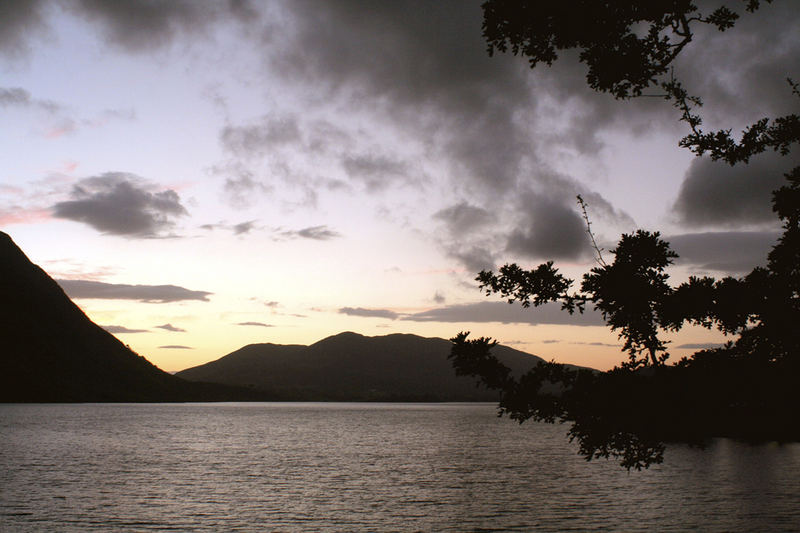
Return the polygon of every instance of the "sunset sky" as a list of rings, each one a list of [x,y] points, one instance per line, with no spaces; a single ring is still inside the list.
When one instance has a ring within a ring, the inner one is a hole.
[[[35,263],[45,269],[92,319],[165,371],[174,371],[210,361],[252,342],[308,344],[345,330],[370,335],[407,333],[448,338],[465,329],[548,359],[607,369],[624,359],[617,337],[592,313],[575,318],[550,308],[524,310],[480,293],[474,280],[478,271],[512,261],[531,267],[551,258],[576,280],[594,263],[575,195],[583,195],[602,248],[611,249],[621,233],[641,228],[661,231],[682,257],[672,272],[674,283],[691,274],[740,275],[763,261],[780,228],[768,200],[794,162],[770,153],[736,169],[698,157],[676,145],[686,131],[677,111],[659,97],[622,103],[585,87],[585,67],[567,52],[550,68],[529,69],[524,59],[500,55],[489,59],[481,34],[481,2],[188,1],[11,0],[0,6],[0,225]],[[797,111],[785,77],[800,80],[800,13],[794,0],[776,0],[723,34],[701,29],[674,69],[691,93],[703,97],[706,127],[738,129],[760,118]],[[685,330],[670,345],[674,360],[722,337],[706,330]],[[744,2],[726,2],[742,14]]]

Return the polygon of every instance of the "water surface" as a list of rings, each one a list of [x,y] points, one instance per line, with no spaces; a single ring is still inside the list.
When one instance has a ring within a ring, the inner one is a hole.
[[[800,444],[752,446],[728,440],[714,441],[708,449],[669,446],[664,464],[642,472],[627,472],[609,460],[585,462],[565,438],[566,427],[498,419],[491,404],[426,404],[252,403],[244,404],[96,404],[0,405],[0,531],[266,530],[271,531],[583,531],[587,530],[628,531],[791,531],[800,528]]]

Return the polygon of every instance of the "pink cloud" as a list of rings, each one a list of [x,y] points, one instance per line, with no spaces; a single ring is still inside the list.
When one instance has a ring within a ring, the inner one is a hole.
[[[71,173],[74,172],[79,165],[79,163],[75,161],[71,160],[67,160],[62,163],[60,171],[67,173]]]
[[[13,211],[0,211],[0,226],[4,226],[16,224],[27,224],[41,222],[48,220],[52,218],[50,211],[48,209],[36,208],[31,209],[21,209]]]
[[[4,185],[0,184],[0,193],[7,194],[21,195],[25,191],[20,187],[9,185]]]
[[[44,136],[49,139],[56,139],[61,137],[67,134],[73,133],[76,129],[77,126],[74,120],[68,118],[63,120],[57,125],[53,126],[44,132]]]

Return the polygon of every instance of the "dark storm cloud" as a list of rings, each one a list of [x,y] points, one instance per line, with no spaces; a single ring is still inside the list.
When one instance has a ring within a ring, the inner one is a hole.
[[[525,63],[506,57],[488,58],[481,35],[482,14],[479,2],[342,2],[298,1],[287,3],[294,24],[283,46],[272,55],[272,65],[283,75],[298,82],[311,84],[360,108],[370,101],[386,110],[394,123],[416,138],[426,140],[448,157],[460,179],[503,190],[514,185],[520,160],[532,154],[526,128],[519,125],[519,115],[532,101]]]
[[[519,323],[532,325],[543,324],[551,324],[589,326],[602,326],[604,323],[599,313],[589,310],[583,314],[571,314],[560,309],[560,304],[548,304],[537,308],[533,307],[526,309],[516,304],[509,304],[505,302],[490,302],[486,301],[468,304],[451,305],[409,315],[403,315],[402,320],[432,322],[458,322],[462,323],[479,322]]]
[[[483,247],[479,245],[469,246],[462,246],[457,243],[453,243],[446,248],[447,254],[466,268],[468,272],[477,274],[480,271],[494,269],[497,261],[495,256],[487,247]]]
[[[172,332],[186,332],[186,330],[172,325],[170,323],[166,323],[166,324],[155,326],[153,327],[157,328]]]
[[[786,183],[784,176],[789,170],[800,163],[800,156],[783,156],[773,153],[765,153],[751,159],[750,163],[732,166],[720,161],[715,162],[706,157],[694,159],[687,171],[674,207],[680,222],[688,226],[718,226],[731,228],[742,227],[755,224],[774,223],[778,220],[771,208],[772,192]]]
[[[127,0],[123,2],[110,2],[103,0],[77,0],[67,4],[75,13],[97,23],[101,27],[106,40],[112,44],[132,52],[151,51],[170,44],[175,37],[181,35],[196,35],[206,33],[211,26],[227,19],[237,19],[244,22],[256,18],[258,14],[246,0],[230,0],[226,2],[199,2],[192,0]]]
[[[10,107],[33,108],[40,109],[50,113],[56,112],[61,109],[60,105],[49,100],[35,99],[27,90],[17,87],[12,87],[8,88],[0,87],[0,107]]]
[[[260,322],[249,321],[247,322],[241,322],[234,325],[243,326],[248,326],[269,327],[274,327],[272,325]]]
[[[543,172],[538,176],[539,183],[534,187],[518,190],[516,196],[505,205],[486,209],[462,203],[437,212],[433,217],[446,223],[449,241],[442,243],[445,252],[472,272],[494,268],[496,258],[510,255],[522,258],[579,260],[590,256],[592,252],[582,213],[576,197],[580,192],[588,206],[592,222],[616,236],[616,230],[629,231],[636,226],[631,217],[615,208],[599,194],[585,191],[585,187],[568,177],[557,173]]]
[[[741,15],[734,28],[721,33],[701,25],[691,46],[691,53],[679,59],[675,74],[684,78],[690,93],[701,96],[705,103],[702,114],[717,127],[739,127],[764,117],[773,117],[797,111],[797,101],[786,82],[787,77],[800,78],[797,59],[800,55],[800,22],[796,1],[763,3],[755,14],[744,13],[745,2],[728,2],[729,7]]]
[[[119,172],[108,172],[99,176],[82,179],[71,188],[70,195],[71,199],[57,203],[52,208],[54,217],[85,223],[103,233],[131,237],[155,237],[172,228],[177,218],[188,214],[176,192],[171,189],[160,191],[136,175]]]
[[[26,52],[29,45],[28,41],[31,35],[39,33],[47,27],[44,14],[46,2],[42,0],[4,0],[0,5],[0,53],[8,55],[19,55]]]
[[[450,160],[455,186],[481,185],[502,203],[524,183],[550,184],[537,171],[522,177],[525,168],[542,168],[541,159],[555,148],[578,156],[595,155],[603,145],[603,133],[612,128],[640,136],[667,130],[674,133],[676,141],[686,130],[675,109],[658,97],[622,102],[586,88],[586,67],[578,62],[576,51],[564,52],[552,69],[542,66],[530,72],[524,59],[503,53],[489,59],[479,29],[482,18],[479,2],[386,2],[365,4],[357,2],[327,2],[306,0],[287,3],[293,24],[281,48],[273,52],[272,64],[282,75],[317,87],[361,107],[369,100],[383,106],[401,127],[436,146]],[[747,114],[771,113],[792,100],[785,79],[798,54],[800,43],[796,8],[789,2],[778,7],[764,4],[758,14],[745,14],[734,29],[723,33],[697,25],[697,39],[682,53],[675,72],[693,92],[707,101],[701,113],[726,118],[721,127],[733,127],[745,109]],[[567,244],[558,246],[541,235],[531,235],[528,227],[518,229],[511,244],[524,251],[532,245],[570,256],[576,254],[576,248]],[[556,220],[571,217],[553,211]]]
[[[386,96],[405,105],[432,103],[454,109],[477,105],[483,107],[482,97],[489,95],[494,82],[491,76],[505,78],[519,75],[516,62],[492,60],[487,56],[480,32],[482,13],[478,2],[449,1],[431,2],[370,2],[302,0],[286,3],[293,16],[294,26],[285,47],[272,61],[281,71],[298,79],[321,81],[327,89],[352,91],[359,97],[366,91],[372,95]],[[524,96],[523,87],[512,87],[513,96]]]
[[[314,240],[328,240],[340,237],[342,235],[324,225],[309,227],[298,230],[290,230],[281,232],[280,235],[287,238],[300,238]]]
[[[366,317],[390,319],[392,320],[397,319],[399,315],[395,312],[387,309],[371,309],[344,307],[338,310],[338,313],[351,316]]]
[[[527,225],[512,232],[507,243],[507,251],[527,257],[562,259],[577,259],[587,255],[589,242],[583,221],[576,211],[558,202],[552,202],[542,197],[531,197]]]
[[[0,5],[0,52],[9,55],[18,55],[26,53],[33,38],[46,34],[49,29],[48,15],[62,9],[94,24],[109,44],[131,52],[143,52],[152,51],[170,45],[177,36],[204,36],[217,24],[234,21],[244,24],[251,24],[259,19],[259,12],[246,0],[232,0],[216,2],[199,2],[192,0],[128,0],[124,1],[86,0],[4,0]]]
[[[585,202],[594,231],[599,227],[611,232],[617,237],[616,230],[629,231],[635,226],[633,219],[625,213],[614,208],[607,200],[597,193],[584,191],[586,187],[565,176],[551,173],[542,175],[540,189],[518,193],[514,207],[516,215],[515,227],[509,235],[506,246],[507,251],[527,258],[580,260],[592,255],[592,251],[585,221],[576,197],[580,194]],[[602,235],[595,235],[600,240]]]
[[[753,14],[745,13],[745,1],[727,2],[701,0],[697,2],[704,16],[723,4],[742,15],[733,28],[721,33],[709,25],[695,23],[692,27],[695,34],[691,44],[681,52],[674,65],[674,75],[683,82],[690,94],[701,97],[705,105],[697,110],[704,118],[704,128],[713,129],[742,127],[765,116],[776,116],[796,111],[796,98],[792,96],[786,81],[787,77],[800,77],[796,69],[797,59],[800,55],[800,20],[795,2],[761,3],[761,9]],[[557,144],[562,141],[575,148],[579,154],[594,154],[603,144],[603,131],[611,126],[638,136],[665,130],[675,135],[676,140],[689,132],[685,124],[677,121],[679,117],[676,111],[659,98],[642,98],[620,102],[607,95],[586,91],[586,66],[578,62],[577,51],[559,52],[559,58],[551,68],[541,65],[535,68],[535,90],[550,96],[560,118],[561,128],[551,140]],[[645,92],[655,95],[660,92],[656,87]],[[559,106],[564,102],[569,102],[569,106]]]
[[[434,214],[434,218],[443,221],[448,229],[452,233],[459,233],[472,231],[473,229],[480,228],[496,219],[488,210],[472,205],[466,202],[461,202],[441,210]]]
[[[679,255],[676,264],[681,265],[688,265],[697,270],[708,271],[712,270],[735,274],[748,272],[757,266],[762,266],[766,264],[769,251],[776,243],[779,236],[778,232],[711,232],[703,233],[675,235],[664,238]]]
[[[123,326],[115,325],[104,325],[106,326],[101,326],[103,329],[112,334],[129,334],[138,333],[149,332],[149,330],[139,329],[130,329]]]
[[[190,300],[208,301],[208,296],[213,293],[202,291],[196,291],[173,285],[139,285],[115,284],[85,280],[56,280],[59,284],[70,297],[78,299],[84,298],[89,299],[112,299],[135,300],[152,303],[165,303]]]

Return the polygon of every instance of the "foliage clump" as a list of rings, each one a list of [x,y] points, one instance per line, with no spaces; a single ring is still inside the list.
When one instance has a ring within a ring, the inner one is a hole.
[[[578,197],[597,256],[598,265],[585,274],[578,290],[573,290],[574,280],[564,277],[550,260],[529,271],[513,263],[502,266],[497,274],[483,270],[476,279],[487,295],[497,294],[526,308],[557,301],[567,313],[583,312],[588,304],[600,311],[609,328],[618,332],[629,359],[607,373],[578,370],[552,362],[541,364],[517,379],[490,354],[494,342],[487,338],[468,339],[468,332],[454,336],[451,357],[457,374],[477,377],[484,385],[501,391],[500,413],[519,421],[569,422],[569,439],[577,441],[584,458],[616,457],[623,467],[640,469],[662,461],[666,441],[701,443],[710,437],[725,436],[756,440],[800,440],[800,426],[795,422],[800,402],[800,166],[784,174],[788,183],[773,193],[773,210],[783,224],[783,233],[769,254],[766,267],[757,267],[744,277],[692,277],[677,286],[670,285],[667,269],[677,255],[657,232],[638,231],[622,236],[612,253],[614,260],[607,264],[595,243],[582,198]],[[556,3],[491,0],[484,3],[484,33],[490,54],[509,51],[527,57],[532,68],[539,63],[553,64],[560,50],[579,48],[581,61],[588,65],[587,83],[594,89],[621,98],[645,96],[644,90],[657,86],[679,111],[691,130],[679,145],[730,164],[746,164],[752,156],[770,149],[785,156],[800,142],[800,116],[793,114],[771,120],[765,117],[744,130],[737,142],[728,130],[703,132],[701,118],[696,111],[703,101],[688,94],[673,74],[670,64],[691,41],[693,24],[709,24],[724,32],[735,24],[739,15],[723,6],[703,16],[693,1],[653,0],[608,3],[579,0]],[[717,349],[702,350],[671,365],[664,333],[677,331],[687,324],[715,328],[736,338]],[[758,0],[748,0],[744,6],[751,14],[761,6]],[[792,92],[800,98],[798,85],[789,80]]]

